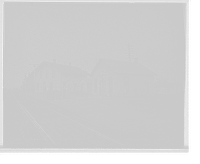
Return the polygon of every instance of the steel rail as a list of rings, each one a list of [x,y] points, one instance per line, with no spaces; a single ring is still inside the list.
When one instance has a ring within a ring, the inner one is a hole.
[[[52,138],[40,125],[30,113],[26,108],[14,94],[12,92],[12,94],[15,99],[15,100],[19,106],[24,112],[33,123],[33,125],[37,128],[41,135],[47,143],[47,144],[52,145],[57,145],[56,143]]]
[[[60,116],[65,118],[78,125],[96,134],[97,134],[102,137],[109,140],[118,145],[123,146],[125,145],[121,143],[103,134],[99,133],[99,132],[84,125],[78,122],[71,118],[67,117],[67,116],[57,112],[46,106],[42,104],[35,101],[28,97],[26,97],[26,98],[35,103],[53,112],[54,113],[58,114]]]

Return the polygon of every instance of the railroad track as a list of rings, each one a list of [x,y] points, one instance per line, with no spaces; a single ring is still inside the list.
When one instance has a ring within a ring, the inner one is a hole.
[[[58,107],[53,109],[48,105],[38,101],[28,96],[24,95],[20,93],[14,93],[13,96],[14,96],[16,101],[28,118],[32,123],[38,130],[48,145],[54,145],[65,144],[64,140],[65,142],[66,140],[66,144],[71,145],[73,146],[73,142],[69,142],[67,141],[71,141],[62,136],[65,135],[63,131],[58,128],[63,128],[64,126],[69,127],[68,123],[69,124],[74,127],[72,131],[76,134],[78,133],[81,136],[77,139],[79,143],[75,142],[74,144],[79,145],[84,145],[84,142],[82,144],[81,141],[83,138],[90,142],[85,142],[88,146],[89,143],[91,143],[94,145],[98,144],[99,145],[105,145],[109,146],[110,145],[122,147],[132,144],[130,142],[123,139],[118,136],[114,135],[110,133],[105,133],[105,131],[100,128],[93,128],[92,126],[88,126],[88,123],[83,122],[86,120],[77,119],[76,117],[72,117],[73,114],[68,111],[64,113],[62,113]],[[57,135],[58,135],[62,138],[63,142],[57,142],[55,135],[51,135],[53,134],[48,132],[46,128],[47,126],[53,130],[54,131],[58,130]],[[57,121],[57,123],[61,125],[57,126],[55,127],[57,128],[52,127],[52,122],[48,120],[48,117]],[[39,108],[39,110],[35,110],[30,108],[27,103],[31,103],[35,107]],[[73,141],[73,136],[75,135],[70,132],[71,140],[72,141]],[[41,113],[43,113],[43,117],[41,119]],[[59,120],[61,120],[62,124],[59,123]]]

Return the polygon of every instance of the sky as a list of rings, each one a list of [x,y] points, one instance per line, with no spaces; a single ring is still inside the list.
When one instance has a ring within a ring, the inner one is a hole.
[[[33,69],[33,64],[38,64],[45,60],[52,61],[56,58],[57,63],[66,64],[70,62],[74,65],[90,73],[94,67],[99,58],[106,58],[127,61],[129,52],[133,56],[137,56],[138,60],[144,65],[150,68],[170,81],[176,83],[177,85],[184,86],[185,72],[186,39],[185,36],[185,4],[177,3],[84,3],[72,3],[68,2],[64,3],[34,3],[12,2],[4,2],[4,30],[3,72],[3,84],[5,88],[19,87],[21,84],[25,75]]]

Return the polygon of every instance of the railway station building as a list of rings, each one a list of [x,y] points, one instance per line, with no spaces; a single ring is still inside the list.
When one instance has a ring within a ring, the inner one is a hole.
[[[134,62],[126,61],[121,61],[106,59],[99,59],[97,63],[92,71],[90,75],[91,76],[93,80],[93,84],[92,93],[94,95],[102,95],[111,97],[114,96],[154,96],[154,76],[158,75],[152,71],[138,62],[138,58],[134,58]]]

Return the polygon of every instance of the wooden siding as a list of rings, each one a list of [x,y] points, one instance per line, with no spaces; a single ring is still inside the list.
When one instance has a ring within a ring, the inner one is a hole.
[[[37,72],[35,76],[36,82],[36,84],[39,83],[39,91],[35,91],[37,92],[41,92],[39,93],[43,92],[44,83],[46,83],[46,89],[49,90],[50,90],[50,82],[53,82],[53,90],[58,89],[56,90],[60,90],[60,72],[54,69],[55,71],[55,77],[52,77],[52,69],[54,68],[49,67],[51,66],[45,65],[41,68],[42,72],[42,78],[40,78],[40,71]],[[46,76],[46,70],[50,71],[49,72],[49,75],[47,79]]]
[[[148,96],[153,96],[154,94],[154,76],[143,75],[139,75],[121,74],[117,74],[112,71],[106,64],[102,63],[100,63],[100,64],[96,70],[93,74],[92,79],[93,79],[92,92],[93,95],[100,95],[100,83],[101,77],[100,79],[99,74],[103,71],[109,73],[109,75],[106,75],[105,80],[105,86],[106,88],[104,92],[104,95],[109,96],[109,77],[112,77],[112,96],[146,96],[146,91],[144,88],[144,84],[147,83],[149,84]],[[129,92],[128,94],[124,93],[124,76],[129,77]],[[95,93],[95,79],[97,79],[97,93]]]

